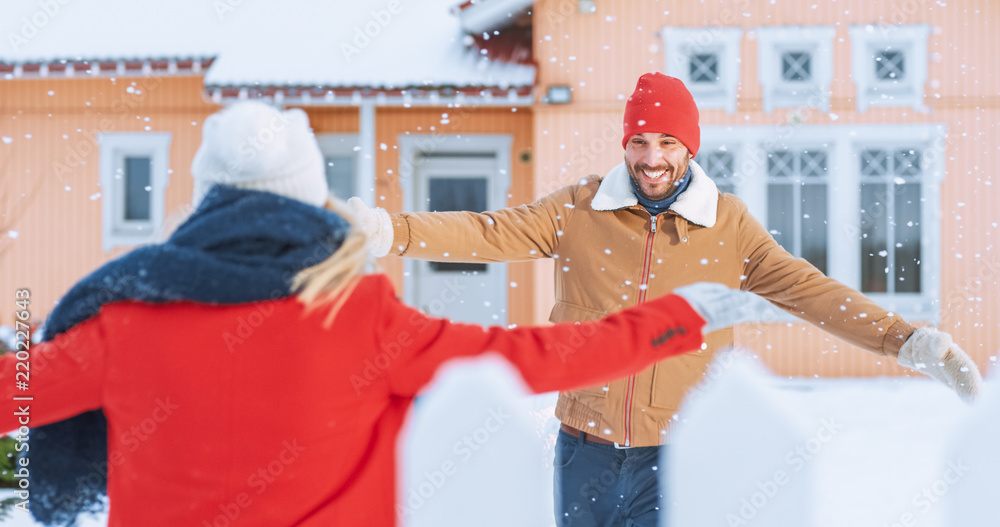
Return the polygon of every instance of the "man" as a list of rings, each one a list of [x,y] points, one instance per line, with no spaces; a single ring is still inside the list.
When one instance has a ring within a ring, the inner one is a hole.
[[[708,280],[757,293],[781,308],[845,340],[877,354],[895,357],[905,366],[918,367],[970,399],[978,394],[981,382],[977,367],[946,333],[917,328],[785,251],[748,212],[744,203],[733,195],[722,194],[694,161],[700,142],[699,114],[693,98],[681,81],[656,72],[641,76],[625,107],[623,143],[625,161],[602,178],[592,176],[581,184],[560,189],[530,205],[479,214],[464,212],[386,214],[382,209],[368,209],[356,197],[350,202],[368,232],[377,253],[433,260],[490,262],[554,257],[556,301],[550,321],[590,320],[664,294],[677,286]],[[556,449],[555,474],[556,519],[559,525],[655,525],[658,514],[657,462],[659,445],[668,444],[672,419],[686,391],[700,381],[716,351],[734,342],[731,328],[706,335],[706,350],[661,362],[636,375],[559,396],[555,414],[562,422]]]

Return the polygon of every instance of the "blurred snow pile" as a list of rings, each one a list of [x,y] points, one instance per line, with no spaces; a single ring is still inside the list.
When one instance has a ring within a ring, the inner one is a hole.
[[[538,434],[539,417],[527,398],[520,375],[500,356],[487,356],[477,360],[454,362],[444,367],[430,391],[418,400],[406,434],[400,446],[403,469],[396,511],[401,524],[410,527],[440,527],[448,525],[509,526],[541,526],[551,524],[551,469],[546,472],[545,442]]]
[[[802,527],[996,525],[996,513],[988,513],[989,498],[1000,494],[1000,390],[996,376],[988,383],[987,396],[974,407],[967,406],[948,388],[927,378],[836,379],[781,379],[770,374],[747,352],[738,361],[721,354],[716,360],[716,378],[685,401],[679,413],[679,423],[667,452],[673,517],[690,525],[796,525]]]

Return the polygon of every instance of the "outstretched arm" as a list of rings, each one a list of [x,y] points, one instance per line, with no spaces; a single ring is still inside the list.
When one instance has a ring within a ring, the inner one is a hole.
[[[81,323],[50,341],[29,346],[27,360],[19,360],[15,353],[7,353],[0,358],[0,431],[12,431],[22,426],[35,427],[65,419],[86,411],[97,409],[101,407],[105,362],[103,335],[98,316]]]
[[[789,312],[853,344],[872,352],[896,358],[899,364],[931,376],[955,390],[965,401],[973,401],[981,392],[982,378],[977,366],[963,350],[953,342],[949,334],[928,328],[917,329],[901,317],[882,308],[861,293],[825,275],[803,259],[795,258],[782,248],[744,208],[740,227],[745,259],[744,288],[760,295]]]
[[[781,247],[740,202],[742,213],[740,219],[741,254],[744,262],[742,289],[758,294],[784,310],[850,343],[877,354],[896,357],[900,348],[915,328],[898,315],[884,309],[859,292],[825,275],[804,259],[794,257]]]
[[[377,257],[389,254],[428,260],[462,262],[494,262],[517,261],[548,257],[555,253],[561,232],[575,207],[573,187],[566,187],[528,205],[480,213],[466,212],[432,212],[388,214],[383,210],[367,208],[357,197],[347,200],[362,228],[369,236],[373,252]]]
[[[438,366],[452,358],[474,356],[489,351],[499,352],[519,369],[529,387],[536,392],[573,389],[624,376],[665,358],[698,349],[702,343],[701,328],[706,322],[683,298],[673,295],[665,296],[598,321],[578,323],[563,323],[548,327],[527,327],[508,330],[500,327],[485,328],[475,325],[454,323],[444,319],[429,317],[397,300],[388,281],[383,279],[378,292],[378,335],[386,340],[379,347],[397,346],[398,353],[387,373],[390,389],[399,394],[414,395],[431,380]]]

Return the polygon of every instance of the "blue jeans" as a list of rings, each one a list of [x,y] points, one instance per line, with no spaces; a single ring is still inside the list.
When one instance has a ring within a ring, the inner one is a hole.
[[[614,446],[586,442],[580,437],[575,437],[560,430],[555,449],[554,474],[554,489],[556,526],[563,527],[655,527],[659,525],[661,494],[658,479],[664,467],[658,467],[661,447],[637,447],[617,450]]]

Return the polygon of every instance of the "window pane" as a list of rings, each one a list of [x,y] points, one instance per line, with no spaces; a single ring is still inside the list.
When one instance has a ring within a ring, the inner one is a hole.
[[[807,150],[802,152],[801,157],[801,166],[800,168],[802,176],[808,178],[819,178],[827,176],[827,157],[825,151],[811,151]]]
[[[895,152],[895,172],[899,175],[905,176],[920,175],[921,171],[920,156],[920,150],[914,149],[900,149]]]
[[[714,84],[719,81],[718,68],[718,55],[713,53],[699,53],[690,56],[689,67],[689,77],[692,83],[703,83]]]
[[[782,54],[781,62],[782,62],[781,71],[782,79],[787,82],[806,82],[811,80],[811,54],[807,52],[786,52]]]
[[[793,175],[794,171],[794,157],[792,152],[788,151],[773,151],[768,153],[768,162],[767,169],[769,177],[789,177]]]
[[[861,174],[864,176],[881,176],[888,174],[888,153],[884,150],[864,150],[861,155]]]
[[[827,269],[827,185],[823,184],[815,184],[801,185],[801,205],[802,217],[801,242],[802,252],[801,256],[812,264],[826,275]]]
[[[124,196],[125,200],[124,215],[125,220],[147,221],[151,219],[151,157],[126,157],[124,161],[125,177],[125,189]]]
[[[917,293],[921,292],[920,271],[921,239],[920,212],[921,208],[920,195],[920,183],[908,183],[895,186],[894,218],[895,222],[894,230],[895,254],[894,263],[896,292]]]
[[[486,210],[487,202],[487,178],[435,178],[428,178],[429,192],[429,211],[463,211],[482,212]],[[448,271],[465,272],[486,271],[486,264],[476,263],[442,262],[429,262],[430,268],[435,271]]]
[[[877,79],[887,81],[898,81],[903,79],[905,71],[905,55],[902,51],[894,50],[885,50],[875,54],[875,70]]]
[[[735,189],[735,182],[733,181],[734,171],[734,157],[732,153],[725,151],[712,151],[704,154],[704,158],[701,162],[703,168],[708,176],[714,181],[721,192],[727,192],[732,193]]]
[[[888,263],[887,240],[887,212],[885,202],[887,196],[885,183],[866,183],[861,185],[861,237],[862,281],[861,292],[887,292],[887,271]]]
[[[794,223],[793,189],[790,184],[780,184],[768,183],[767,222],[768,230],[778,243],[784,247],[790,252],[794,253]]]
[[[330,192],[339,199],[345,200],[357,194],[354,183],[355,179],[355,160],[354,156],[348,155],[343,156],[329,156],[325,157],[325,172],[326,178]]]

